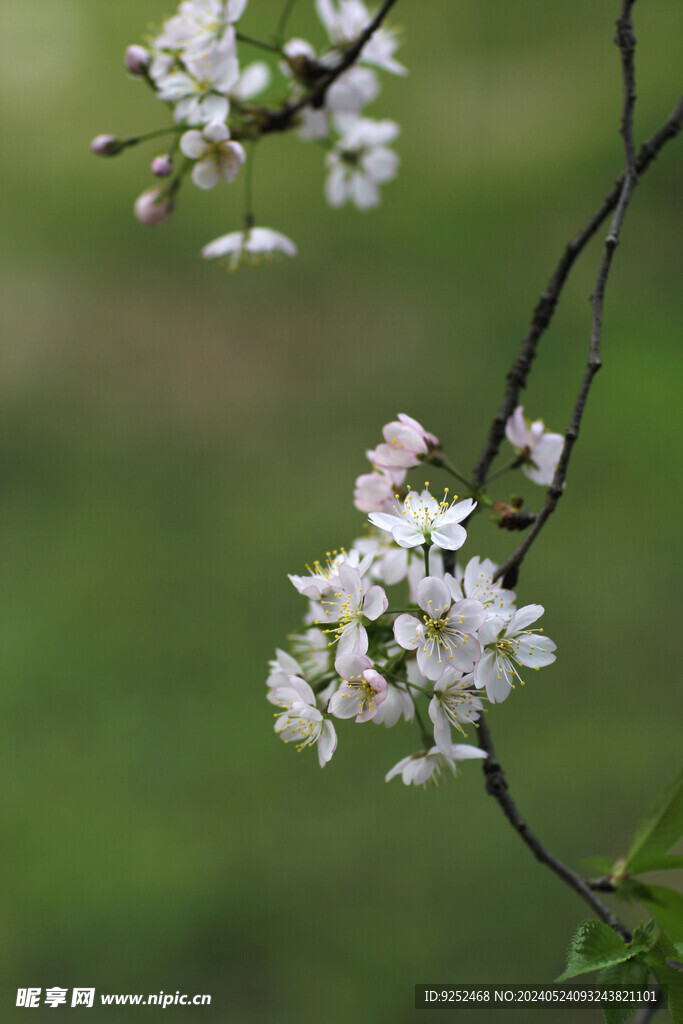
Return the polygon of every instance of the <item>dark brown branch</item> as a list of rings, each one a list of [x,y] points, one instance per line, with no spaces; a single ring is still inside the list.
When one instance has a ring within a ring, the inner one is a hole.
[[[615,251],[619,243],[621,229],[638,180],[633,147],[633,116],[635,101],[634,53],[635,43],[631,23],[631,9],[635,0],[623,0],[622,13],[617,23],[616,42],[621,51],[624,86],[624,106],[622,120],[626,168],[618,201],[605,242],[604,251],[591,301],[593,312],[588,359],[570,421],[564,436],[564,446],[550,487],[543,505],[530,531],[515,551],[498,570],[497,576],[501,577],[518,568],[548,519],[555,509],[563,492],[572,451],[578,436],[589,393],[595,376],[601,367],[602,318],[605,293]]]
[[[287,103],[277,110],[263,111],[263,123],[260,129],[261,134],[284,131],[288,129],[302,110],[308,107],[318,109],[323,105],[327,92],[333,83],[356,62],[366,44],[381,25],[397,0],[385,0],[376,14],[356,40],[345,51],[339,62],[326,73],[322,74],[319,82],[307,93],[294,103]]]
[[[593,892],[587,882],[551,854],[529,828],[509,793],[507,781],[503,769],[498,761],[486,721],[482,718],[478,723],[477,736],[480,748],[489,754],[483,764],[487,793],[495,798],[512,826],[530,848],[537,859],[548,867],[576,892],[590,907],[594,914],[621,935],[627,943],[633,938],[630,932],[608,909]]]
[[[539,341],[551,323],[561,292],[576,259],[617,204],[623,188],[624,178],[622,173],[600,206],[567,246],[535,309],[531,323],[514,362],[506,377],[507,385],[501,407],[492,422],[487,439],[472,475],[473,484],[479,489],[484,483],[490,467],[497,455],[504,436],[506,422],[512,414],[518,403],[520,393],[525,386],[537,351]],[[679,133],[683,120],[683,100],[681,100],[671,116],[657,133],[641,146],[635,161],[636,172],[639,177],[648,169],[666,143]]]

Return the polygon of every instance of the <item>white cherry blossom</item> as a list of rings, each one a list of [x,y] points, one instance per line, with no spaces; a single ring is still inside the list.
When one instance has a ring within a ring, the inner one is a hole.
[[[467,537],[466,530],[460,523],[470,515],[477,503],[470,498],[457,502],[457,497],[449,502],[447,488],[444,499],[439,503],[428,490],[424,489],[421,494],[410,492],[403,503],[397,501],[390,512],[369,514],[369,521],[380,529],[390,532],[397,544],[407,548],[427,544],[432,544],[442,549],[456,550],[462,546]]]
[[[276,657],[269,662],[269,675],[267,679],[267,685],[270,691],[288,685],[291,676],[303,677],[304,673],[301,666],[298,661],[286,652],[280,649],[276,649]]]
[[[230,97],[243,102],[250,100],[261,94],[269,86],[271,79],[270,67],[263,61],[255,61],[245,67],[237,81],[230,91]]]
[[[434,435],[425,431],[419,422],[404,414],[398,414],[398,420],[384,425],[382,432],[386,442],[367,453],[369,459],[378,469],[388,472],[416,467],[434,450],[440,450],[440,442]]]
[[[181,66],[173,56],[163,54],[153,61],[150,70],[159,98],[175,104],[174,118],[177,123],[187,122],[192,125],[206,124],[215,121],[226,121],[230,107],[228,94],[239,80],[239,64],[234,45],[234,37],[228,37],[220,41],[214,41],[207,47],[200,50],[185,53]]]
[[[402,484],[405,477],[405,470],[399,469],[387,470],[381,469],[360,476],[356,479],[353,499],[355,507],[364,512],[378,512],[385,511],[393,505],[396,489]]]
[[[287,684],[272,690],[269,694],[270,701],[285,710],[277,716],[274,728],[285,743],[295,742],[299,751],[307,746],[317,744],[319,763],[322,768],[331,759],[337,744],[336,732],[333,724],[316,706],[315,695],[309,684],[299,677],[291,675]]]
[[[255,265],[262,260],[271,260],[281,255],[296,256],[297,249],[294,243],[284,235],[272,229],[264,227],[251,227],[241,231],[231,232],[212,241],[203,248],[201,254],[206,259],[230,257],[229,269],[234,270],[242,263]]]
[[[296,673],[310,678],[322,675],[328,671],[330,662],[330,651],[328,639],[319,628],[309,628],[304,633],[291,635],[289,639],[291,648],[304,671]]]
[[[229,42],[234,45],[234,30],[231,25],[240,18],[248,0],[183,0],[178,9],[177,13],[165,21],[160,32],[153,41],[153,48],[158,51],[167,50],[186,53],[201,52],[216,42]]]
[[[510,620],[495,616],[487,620],[479,631],[479,639],[483,652],[475,670],[476,685],[480,688],[485,688],[489,700],[493,703],[500,703],[508,697],[516,679],[524,685],[518,670],[519,665],[538,669],[554,662],[556,646],[552,640],[540,635],[538,631],[527,628],[544,613],[542,605],[532,604],[523,607],[516,611]]]
[[[312,565],[306,565],[310,575],[304,577],[290,574],[288,578],[300,594],[314,601],[319,601],[324,596],[340,586],[339,572],[342,565],[346,564],[357,570],[361,577],[367,573],[375,555],[375,550],[361,551],[354,546],[348,551],[343,548],[326,553],[326,562],[315,560]]]
[[[323,0],[316,0],[316,10],[334,45],[345,48],[358,38],[371,21],[371,16],[362,0]],[[393,56],[400,43],[393,30],[381,25],[362,49],[360,59],[366,63],[373,64],[391,73],[401,75],[406,74],[406,70]]]
[[[413,720],[415,709],[413,700],[408,690],[404,685],[397,683],[388,683],[385,698],[378,708],[373,720],[377,724],[381,724],[388,728],[397,724],[402,717],[407,723]]]
[[[476,722],[484,705],[473,690],[474,680],[472,673],[465,675],[452,668],[446,668],[441,678],[434,683],[433,696],[429,706],[429,714],[434,726],[434,738],[436,746],[446,754],[452,745],[451,726],[455,726],[460,732],[464,732],[463,724]]]
[[[368,209],[378,204],[380,200],[378,185],[392,179],[396,175],[399,159],[396,153],[387,147],[399,134],[399,126],[391,121],[376,121],[364,118],[338,116],[336,120],[342,134],[336,146],[326,157],[329,174],[325,187],[326,197],[331,206],[339,207],[350,200],[360,209]]]
[[[426,678],[434,681],[440,679],[448,665],[462,672],[470,672],[480,657],[480,646],[475,634],[486,618],[486,612],[479,601],[463,600],[452,604],[451,596],[445,583],[436,577],[426,577],[419,585],[417,591],[417,603],[424,613],[422,621],[407,613],[399,614],[394,623],[394,636],[399,645],[407,650],[417,650],[417,660],[419,669]]]
[[[385,776],[385,782],[400,774],[405,785],[423,785],[431,780],[436,781],[442,772],[447,771],[454,775],[457,774],[456,762],[461,760],[487,758],[486,752],[476,747],[465,744],[452,744],[446,753],[435,746],[428,751],[422,751],[404,758],[397,763]]]
[[[340,653],[351,652],[365,654],[368,649],[368,635],[364,623],[365,619],[373,621],[380,617],[388,608],[388,598],[380,585],[370,585],[370,581],[348,564],[344,563],[339,566],[339,589],[321,597],[320,605],[327,621],[336,624],[328,630],[335,638]]]
[[[481,602],[489,615],[496,615],[506,619],[510,618],[514,612],[516,596],[514,592],[503,587],[500,581],[494,579],[497,566],[490,560],[474,556],[467,564],[464,571],[457,565],[455,576],[447,573],[444,578],[454,600],[470,598]]]
[[[534,482],[541,485],[551,485],[563,449],[564,439],[561,434],[546,432],[542,419],[530,423],[524,419],[522,406],[518,406],[506,423],[506,435],[511,444],[515,447],[519,455],[524,458],[522,469],[526,476]]]
[[[339,655],[336,660],[335,667],[342,680],[342,685],[331,698],[328,705],[328,712],[338,718],[355,718],[356,722],[364,722],[373,719],[387,695],[387,683],[383,676],[373,668],[372,662],[364,654],[347,652]]]
[[[225,124],[216,122],[208,125],[201,131],[194,129],[183,134],[180,140],[180,147],[185,156],[197,161],[192,170],[192,181],[200,188],[206,190],[213,188],[221,179],[229,184],[233,182],[241,165],[245,162],[246,154],[240,143],[230,140],[230,132]]]

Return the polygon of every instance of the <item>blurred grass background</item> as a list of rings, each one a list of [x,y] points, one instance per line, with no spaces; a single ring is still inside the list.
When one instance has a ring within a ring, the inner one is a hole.
[[[3,0],[0,17],[3,120],[0,540],[2,547],[4,910],[2,917],[3,1020],[24,1019],[14,1007],[17,986],[90,985],[106,992],[208,992],[212,1008],[166,1012],[207,1022],[402,1022],[443,1018],[411,1010],[415,982],[544,982],[559,974],[570,933],[586,913],[578,899],[535,862],[485,794],[476,764],[457,781],[426,793],[383,782],[383,773],[416,744],[409,729],[341,728],[339,750],[323,773],[310,751],[298,756],[275,738],[264,688],[267,659],[299,620],[301,606],[285,575],[361,532],[350,490],[383,423],[405,410],[440,436],[458,465],[472,466],[501,393],[503,377],[561,248],[602,198],[621,168],[619,60],[612,40],[617,4],[480,3],[399,5],[410,78],[389,81],[369,114],[401,121],[401,172],[375,213],[333,212],[324,204],[322,153],[291,138],[267,139],[256,156],[258,220],[297,239],[298,260],[231,276],[197,258],[202,244],[239,224],[242,189],[185,190],[175,222],[155,231],[140,227],[130,213],[158,147],[102,162],[88,153],[89,138],[104,130],[126,135],[165,124],[165,109],[121,68],[124,47],[169,12],[169,1]],[[673,212],[680,183],[680,153],[673,143],[643,180],[628,218],[607,297],[603,372],[595,384],[564,500],[524,568],[519,599],[546,604],[546,629],[559,646],[558,662],[491,715],[493,734],[520,808],[552,850],[576,868],[584,855],[621,853],[642,807],[674,771],[679,740],[671,718],[680,688],[673,655],[680,581],[671,561],[681,518],[671,445],[681,424],[678,396],[680,297]],[[524,407],[557,430],[565,427],[587,351],[590,295],[601,247],[597,241],[581,260],[544,344]],[[639,141],[658,129],[676,101],[681,8],[671,0],[636,6]],[[502,558],[513,541],[479,518],[468,550]],[[255,34],[272,32],[279,4],[253,0],[242,27]],[[323,41],[306,3],[291,21],[292,33]],[[510,481],[497,496],[521,488],[532,506],[541,497],[532,484]],[[133,1011],[100,1011],[91,1020],[122,1019]],[[459,1015],[486,1024],[487,1012]]]

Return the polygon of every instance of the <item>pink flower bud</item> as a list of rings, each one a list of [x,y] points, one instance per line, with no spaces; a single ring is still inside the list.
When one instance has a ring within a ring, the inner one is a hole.
[[[162,224],[168,220],[172,213],[172,206],[166,191],[161,189],[152,189],[142,193],[135,202],[134,209],[135,215],[140,222],[147,225],[154,226]]]
[[[163,154],[158,156],[152,161],[151,168],[152,172],[156,177],[163,178],[170,176],[173,170],[173,162],[171,156],[168,154]]]
[[[140,76],[144,76],[150,64],[150,55],[147,50],[138,45],[132,45],[127,48],[125,55],[125,66],[132,75]]]
[[[102,134],[95,137],[90,144],[90,148],[93,153],[100,156],[109,157],[114,156],[120,153],[124,147],[122,140],[112,135],[106,134]]]

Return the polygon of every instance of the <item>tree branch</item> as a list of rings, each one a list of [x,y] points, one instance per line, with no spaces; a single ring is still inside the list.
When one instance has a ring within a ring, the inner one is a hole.
[[[484,484],[490,467],[497,455],[504,436],[506,422],[517,406],[520,393],[525,386],[537,351],[539,341],[551,323],[561,293],[575,261],[610,213],[616,208],[623,188],[625,175],[622,174],[596,211],[567,245],[557,266],[535,308],[531,323],[514,362],[506,377],[507,385],[501,406],[490,427],[488,436],[472,475],[474,486],[479,488]],[[656,158],[666,143],[677,136],[683,122],[683,98],[670,117],[658,132],[642,145],[635,160],[636,174],[641,176]]]
[[[501,410],[494,421],[481,457],[474,471],[474,485],[482,486],[491,463],[497,452],[507,419],[514,409],[519,392],[526,382],[539,339],[549,324],[566,278],[576,257],[610,211],[614,210],[592,298],[593,311],[588,359],[565,438],[561,456],[544,504],[530,532],[517,550],[497,572],[497,577],[509,578],[517,569],[562,495],[572,449],[576,441],[592,382],[601,365],[600,354],[604,298],[613,258],[618,243],[623,222],[637,182],[640,161],[643,169],[666,141],[678,132],[683,114],[683,103],[660,132],[643,149],[636,160],[633,142],[633,117],[636,97],[634,61],[635,39],[632,29],[631,12],[635,0],[622,0],[621,14],[617,22],[616,42],[620,50],[624,93],[621,127],[625,157],[625,171],[601,207],[566,250],[535,312],[531,327],[519,355],[508,376],[508,385]],[[508,820],[540,862],[547,866],[578,894],[599,918],[629,942],[633,939],[630,931],[598,898],[590,884],[551,854],[529,828],[509,793],[506,777],[496,755],[487,724],[481,719],[478,730],[479,745],[488,755],[483,764],[487,792],[496,799]],[[653,1011],[647,1006],[646,1022]]]
[[[488,757],[483,762],[487,793],[495,798],[512,826],[530,848],[538,860],[547,866],[577,893],[590,907],[596,916],[619,933],[626,942],[630,942],[633,936],[623,923],[616,918],[593,892],[586,881],[551,854],[530,829],[510,795],[505,774],[497,758],[487,723],[482,716],[478,723],[477,735],[480,748],[488,753]]]
[[[624,87],[624,103],[621,126],[624,143],[626,167],[618,200],[607,237],[594,291],[591,299],[593,312],[588,359],[569,424],[565,432],[563,449],[550,487],[547,492],[545,501],[530,530],[520,545],[497,571],[497,578],[517,570],[562,496],[572,452],[578,436],[589,393],[595,376],[602,366],[601,357],[602,319],[605,293],[615,251],[619,243],[621,229],[638,180],[633,143],[633,117],[635,102],[635,84],[634,61],[635,40],[631,22],[631,9],[635,0],[623,0],[622,12],[617,24],[616,42],[621,52]]]
[[[294,103],[288,103],[277,109],[263,112],[262,134],[287,130],[300,112],[307,107],[318,109],[323,105],[328,90],[335,81],[356,62],[366,44],[382,24],[392,7],[396,4],[397,0],[384,0],[384,2],[358,38],[347,48],[338,64],[322,75],[320,81],[305,95]]]

